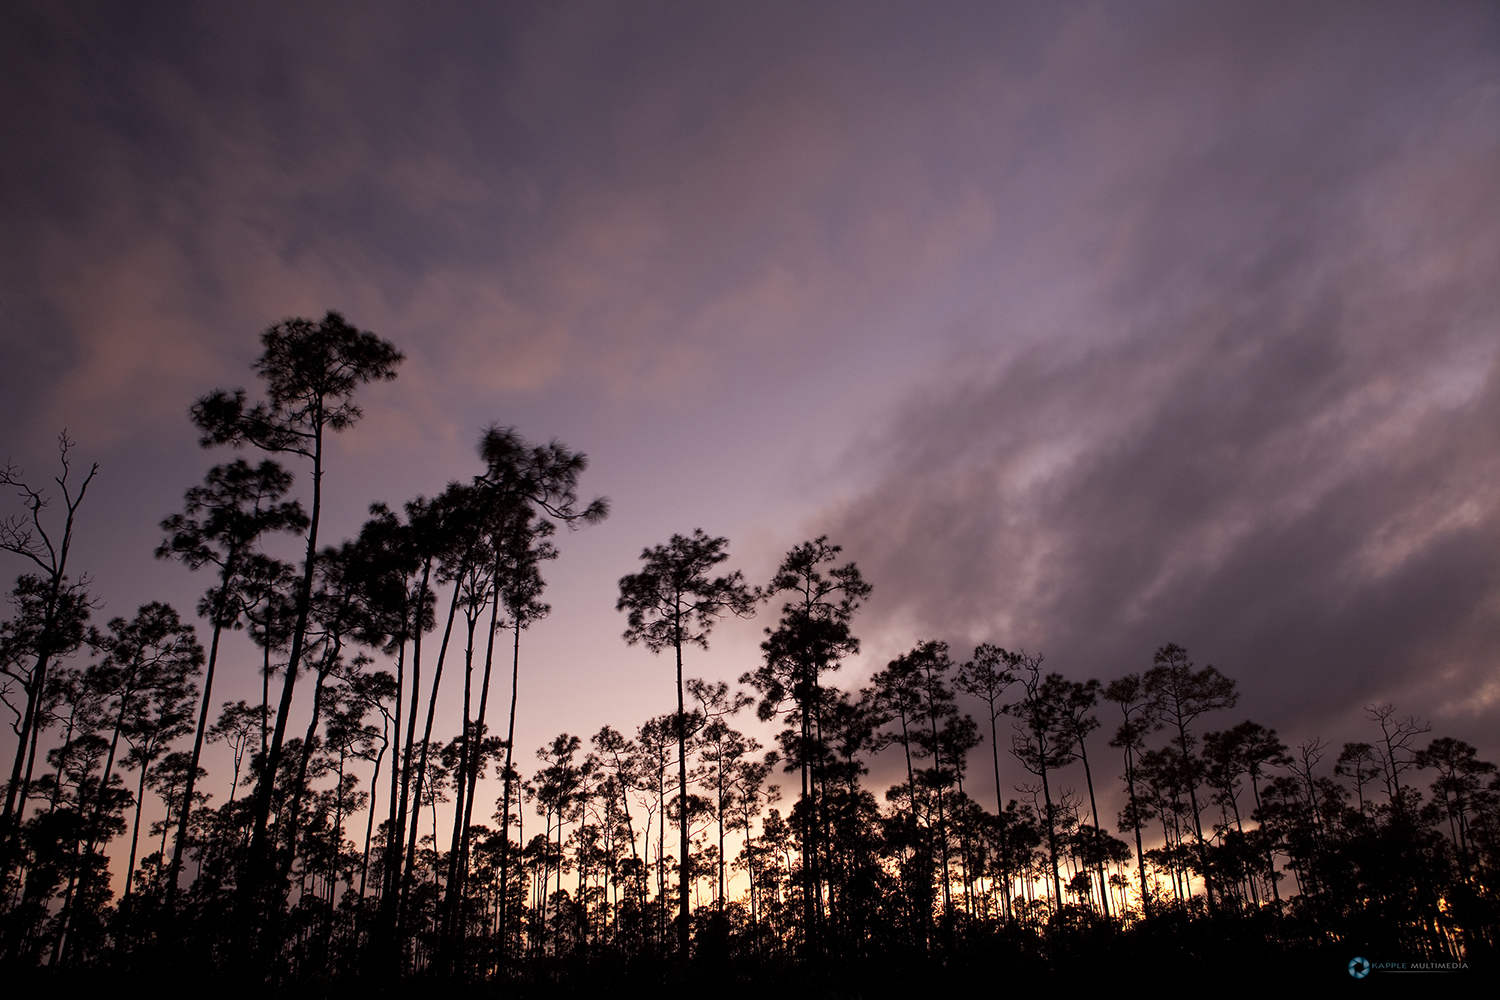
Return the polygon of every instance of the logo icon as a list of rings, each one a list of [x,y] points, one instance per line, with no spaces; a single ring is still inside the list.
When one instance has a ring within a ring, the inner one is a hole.
[[[1371,970],[1371,963],[1363,957],[1356,956],[1348,962],[1348,971],[1351,976],[1356,979],[1362,979],[1368,976]]]

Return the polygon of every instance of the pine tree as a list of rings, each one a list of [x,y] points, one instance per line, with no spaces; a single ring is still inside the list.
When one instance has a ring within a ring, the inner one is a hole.
[[[707,649],[709,633],[724,614],[747,616],[753,613],[755,598],[738,571],[710,579],[709,570],[728,559],[727,538],[711,538],[698,528],[692,536],[674,535],[667,544],[642,551],[643,570],[621,579],[617,610],[628,611],[628,624],[624,637],[628,645],[642,644],[655,654],[671,647],[676,657],[677,712],[675,719],[679,772],[679,858],[678,951],[683,961],[688,957],[690,896],[689,804],[687,785],[687,714],[685,710],[682,651],[685,644]]]

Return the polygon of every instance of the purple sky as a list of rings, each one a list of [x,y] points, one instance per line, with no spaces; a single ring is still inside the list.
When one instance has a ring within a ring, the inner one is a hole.
[[[333,308],[407,352],[399,380],[362,393],[365,420],[336,441],[328,481],[330,541],[355,531],[369,501],[400,502],[475,473],[478,430],[493,421],[588,452],[584,492],[613,498],[608,522],[562,538],[546,596],[555,609],[523,647],[521,756],[558,732],[633,727],[671,704],[670,663],[624,645],[614,597],[642,548],[697,527],[731,538],[732,565],[762,583],[789,546],[825,531],[860,564],[875,591],[857,626],[866,650],[840,677],[851,686],[921,638],[1025,647],[1076,679],[1146,669],[1156,647],[1173,640],[1240,680],[1242,705],[1212,726],[1254,717],[1290,737],[1369,738],[1361,706],[1386,699],[1495,755],[1500,744],[1500,14],[1492,3],[464,4],[65,5],[18,2],[0,17],[0,449],[37,480],[52,475],[54,436],[64,426],[102,471],[82,513],[76,559],[113,616],[160,597],[189,609],[207,580],[151,558],[159,521],[223,454],[198,450],[185,408],[208,389],[244,385],[268,324]],[[755,662],[761,622],[727,622],[688,673],[731,680]],[[251,650],[233,645],[223,698],[257,694]]]

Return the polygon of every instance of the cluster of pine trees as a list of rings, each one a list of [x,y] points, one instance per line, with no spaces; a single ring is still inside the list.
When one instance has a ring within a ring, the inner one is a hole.
[[[10,592],[10,616],[0,627],[0,688],[17,739],[0,822],[0,963],[14,972],[121,969],[163,959],[255,983],[425,975],[469,982],[548,980],[584,969],[677,969],[708,962],[745,973],[1009,960],[1054,969],[1082,942],[1100,950],[1167,939],[1202,952],[1232,939],[1286,952],[1348,941],[1424,959],[1474,960],[1499,945],[1500,780],[1475,749],[1385,705],[1370,706],[1370,742],[1286,746],[1272,729],[1226,716],[1237,700],[1236,682],[1167,644],[1143,674],[1083,683],[1043,669],[1042,656],[982,644],[960,663],[942,641],[920,642],[852,692],[832,683],[841,662],[859,650],[853,622],[871,586],[825,537],[795,546],[763,587],[724,571],[728,541],[697,531],[643,551],[640,569],[619,582],[626,640],[675,659],[676,707],[625,734],[607,725],[586,740],[564,733],[529,758],[513,745],[523,632],[547,613],[542,572],[556,530],[604,519],[607,502],[578,499],[584,455],[493,426],[479,444],[482,473],[395,509],[376,503],[356,538],[328,547],[319,534],[325,437],[359,421],[358,387],[395,376],[402,354],[332,314],[271,327],[255,366],[265,397],[214,391],[190,409],[203,444],[254,453],[214,467],[163,525],[159,555],[205,574],[198,628],[163,602],[96,626],[86,579],[69,565],[75,521],[95,473],[71,470],[66,437],[55,490],[38,489],[7,468],[27,511],[0,524],[0,547],[31,563]],[[704,648],[717,621],[779,607],[758,667],[733,685],[684,677],[684,649]],[[260,702],[215,700],[222,639],[242,629],[260,649],[259,662],[231,666],[260,676]],[[458,732],[437,733],[439,692],[463,699]],[[265,543],[281,534],[305,541],[300,565],[271,557]],[[771,748],[735,726],[751,714],[782,726]],[[230,773],[209,775],[202,764],[205,744],[221,742]],[[878,797],[865,781],[875,762],[903,778]],[[1032,780],[1007,790],[1001,757],[1017,762]],[[295,475],[307,475],[307,503],[290,498]],[[1125,808],[1101,818],[1101,791]]]

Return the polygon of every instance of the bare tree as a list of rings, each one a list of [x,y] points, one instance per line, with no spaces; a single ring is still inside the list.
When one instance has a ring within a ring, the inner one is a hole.
[[[69,452],[75,443],[64,430],[57,438],[61,473],[53,478],[63,502],[62,526],[49,526],[44,513],[53,501],[44,489],[27,484],[20,469],[8,463],[0,473],[0,485],[17,489],[27,513],[0,520],[0,549],[20,556],[41,572],[38,576],[28,574],[19,579],[14,593],[22,607],[3,637],[0,658],[6,680],[19,684],[26,698],[15,727],[18,741],[0,825],[0,871],[9,873],[14,837],[22,822],[34,769],[38,735],[42,727],[38,703],[46,689],[50,665],[73,652],[83,643],[83,627],[91,610],[84,577],[69,585],[67,576],[77,512],[98,469],[95,462],[76,487],[69,482],[72,472]]]
[[[1411,804],[1406,801],[1400,777],[1402,772],[1416,766],[1418,750],[1417,743],[1418,738],[1431,732],[1431,725],[1410,715],[1398,716],[1395,706],[1388,702],[1365,706],[1366,716],[1380,727],[1382,735],[1376,749],[1390,804],[1395,815],[1405,821],[1411,820]]]

